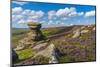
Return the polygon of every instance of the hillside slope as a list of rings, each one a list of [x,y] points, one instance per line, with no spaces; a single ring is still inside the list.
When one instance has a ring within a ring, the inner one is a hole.
[[[54,45],[55,49],[56,58],[58,63],[73,62],[78,62],[91,61],[95,61],[96,59],[96,32],[95,25],[86,26],[82,25],[78,25],[74,26],[66,27],[52,28],[42,29],[42,31],[47,38],[49,39],[50,43],[52,43]],[[48,64],[48,62],[50,59],[41,55],[46,54],[49,54],[45,52],[49,52],[50,51],[46,48],[50,46],[49,45],[47,46],[41,50],[36,53],[33,51],[33,47],[32,49],[30,48],[22,50],[17,52],[21,60],[18,64],[18,65],[25,64],[25,65],[32,64],[46,64],[44,63]],[[16,45],[14,44],[17,43],[21,38],[25,37],[25,36],[28,32],[28,30],[20,30],[22,31],[13,33],[13,39],[11,39],[16,41],[12,44]],[[40,54],[42,54],[39,56],[37,56],[36,55]],[[37,57],[33,58],[33,56],[35,56]],[[42,43],[41,47],[43,45]],[[24,32],[22,33],[19,32]],[[39,46],[38,44],[37,46]]]

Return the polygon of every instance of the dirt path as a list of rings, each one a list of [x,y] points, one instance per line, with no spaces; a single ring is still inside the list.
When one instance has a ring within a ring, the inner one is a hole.
[[[48,37],[48,39],[53,40],[63,36],[71,33],[71,31],[67,31],[69,32],[66,32],[54,35]]]

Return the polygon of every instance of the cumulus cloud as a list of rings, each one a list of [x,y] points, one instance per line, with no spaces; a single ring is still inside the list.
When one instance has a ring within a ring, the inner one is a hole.
[[[85,17],[88,17],[95,16],[95,10],[91,11],[89,11],[85,13]]]
[[[21,19],[17,22],[20,24],[22,24],[26,22],[22,19]]]
[[[84,12],[79,12],[78,14],[79,16],[83,16],[84,14]]]
[[[29,2],[23,2],[19,1],[21,2],[16,1],[12,1],[12,3],[16,4],[21,5],[27,4]]]
[[[48,25],[50,25],[54,23],[52,22],[54,21],[50,20],[48,21]]]
[[[66,18],[68,19],[68,18],[70,18],[70,17],[75,17],[75,16],[83,16],[84,15],[84,12],[77,12],[76,8],[72,7],[69,8],[67,7],[63,9],[59,9],[60,10],[54,11],[54,10],[52,10],[48,12],[48,19],[51,19],[55,17],[57,18],[57,17],[61,17],[62,19],[66,19]],[[63,17],[63,18],[62,17]]]
[[[56,14],[58,16],[64,16],[68,14],[69,13],[69,9],[67,8],[63,9],[59,9]]]
[[[56,14],[56,11],[52,10],[48,12],[48,19],[52,19]]]
[[[33,21],[34,22],[39,22],[40,19],[44,16],[44,12],[40,10],[38,11],[36,11],[28,9],[24,9],[20,7],[14,7],[16,8],[12,8],[12,20],[13,22],[24,23]]]
[[[50,25],[54,24],[61,25],[65,25],[66,23],[64,22],[73,17],[81,16],[84,16],[84,12],[77,12],[77,9],[74,7],[69,7],[71,8],[66,7],[66,8],[55,10],[57,11],[54,10],[48,11],[47,15],[48,13],[48,21],[49,19],[48,24],[48,25],[52,24]]]
[[[56,14],[58,16],[66,16],[67,17],[69,15],[73,15],[71,14],[76,15],[77,14],[76,10],[77,9],[73,7],[69,8],[65,7],[67,8],[61,9],[59,9]]]
[[[24,15],[31,15],[31,13],[32,11],[28,9],[25,10],[21,13]],[[34,10],[34,12],[35,12],[35,11]]]
[[[24,10],[20,7],[16,7],[12,9],[12,14],[19,14]]]
[[[95,11],[90,11],[85,13],[83,12],[78,12],[76,8],[72,7],[68,8],[68,7],[61,9],[55,10],[51,10],[47,12],[46,13],[41,10],[36,10],[38,11],[29,9],[24,9],[21,7],[14,7],[16,8],[12,8],[12,22],[20,24],[26,24],[28,22],[36,22],[44,24],[42,25],[47,25],[45,24],[53,26],[54,25],[59,25],[57,26],[69,24],[70,25],[74,25],[72,24],[67,23],[67,21],[72,21],[73,19],[71,18],[74,18],[76,22],[76,19],[78,23],[77,17],[82,17],[83,19],[85,15],[85,17],[94,16],[95,15]]]
[[[79,12],[79,13],[75,11],[73,13],[72,11],[69,15],[69,17],[80,16],[84,15],[84,12]]]
[[[69,18],[65,17],[62,17],[61,20],[67,20]]]

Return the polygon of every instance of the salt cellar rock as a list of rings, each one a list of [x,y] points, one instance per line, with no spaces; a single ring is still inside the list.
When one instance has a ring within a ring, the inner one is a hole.
[[[40,30],[41,26],[41,24],[32,22],[29,22],[28,24],[30,31],[27,35],[27,36],[20,40],[19,39],[19,43],[18,46],[14,49],[17,50],[21,50],[30,46],[32,46],[30,47],[37,45],[35,44],[46,39],[45,37]]]

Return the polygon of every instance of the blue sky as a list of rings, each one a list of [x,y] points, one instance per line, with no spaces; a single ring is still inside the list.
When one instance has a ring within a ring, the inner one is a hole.
[[[80,5],[64,4],[60,4],[48,3],[32,2],[26,2],[12,1],[12,27],[21,28],[25,28],[27,27],[27,23],[30,22],[34,22],[41,23],[43,27],[50,27],[63,26],[78,25],[84,25],[95,24],[95,6],[84,6]]]

